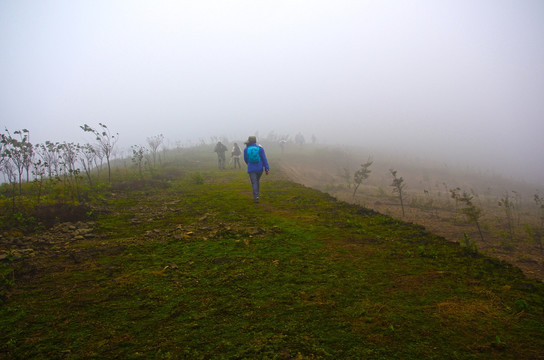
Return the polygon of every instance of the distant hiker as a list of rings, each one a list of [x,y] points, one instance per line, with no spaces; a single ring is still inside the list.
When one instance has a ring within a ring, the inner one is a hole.
[[[284,149],[285,145],[287,142],[287,140],[283,139],[279,141],[280,147],[281,148],[281,152],[282,154],[284,153]]]
[[[214,152],[216,152],[218,157],[218,165],[219,169],[225,169],[226,161],[225,152],[228,150],[226,146],[220,142],[219,140],[214,149]]]
[[[303,135],[299,132],[295,137],[295,143],[299,145],[304,145],[305,143],[305,139]]]
[[[257,145],[255,136],[249,136],[247,141],[245,142],[246,146],[244,150],[244,160],[247,165],[247,170],[252,185],[253,197],[255,203],[259,203],[259,182],[264,169],[265,172],[268,176],[270,169],[263,146]]]
[[[242,152],[240,148],[237,143],[234,143],[233,150],[232,148],[231,155],[232,160],[233,159],[234,163],[234,167],[236,170],[237,164],[241,170],[240,157],[242,153]]]

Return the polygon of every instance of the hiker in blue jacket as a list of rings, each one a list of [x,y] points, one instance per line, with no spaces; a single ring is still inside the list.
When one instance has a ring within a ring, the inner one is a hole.
[[[264,149],[264,148],[256,143],[256,136],[249,136],[247,142],[245,142],[246,146],[244,150],[244,160],[247,165],[248,172],[252,186],[254,202],[257,203],[259,202],[259,182],[264,170],[267,176],[270,170],[269,166]]]

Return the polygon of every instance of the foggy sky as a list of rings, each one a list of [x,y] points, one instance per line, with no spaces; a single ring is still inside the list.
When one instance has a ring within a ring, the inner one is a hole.
[[[0,125],[12,131],[29,128],[32,142],[53,141],[93,141],[78,127],[86,123],[96,128],[100,121],[120,135],[120,146],[146,145],[146,138],[162,133],[171,143],[193,141],[219,135],[239,140],[257,132],[263,136],[269,133],[315,135],[319,142],[357,144],[400,152],[465,161],[506,173],[517,172],[521,177],[544,184],[544,4],[541,0],[373,1],[318,1],[166,0],[160,1],[114,0],[4,0],[0,2]]]

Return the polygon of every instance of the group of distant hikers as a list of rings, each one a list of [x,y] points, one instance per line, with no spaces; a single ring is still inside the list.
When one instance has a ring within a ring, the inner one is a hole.
[[[252,185],[253,199],[255,203],[259,203],[259,187],[260,179],[264,171],[268,175],[270,170],[264,149],[261,145],[257,144],[257,140],[255,136],[249,136],[247,141],[245,143],[246,147],[244,148],[243,152],[237,143],[234,143],[231,153],[231,159],[234,163],[234,168],[241,168],[240,159],[243,153],[244,160],[247,165],[247,170]],[[214,149],[218,157],[218,165],[219,169],[226,169],[226,158],[225,153],[229,149],[219,140]]]

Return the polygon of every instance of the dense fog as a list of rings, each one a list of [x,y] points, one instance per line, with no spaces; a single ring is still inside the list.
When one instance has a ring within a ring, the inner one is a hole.
[[[92,141],[79,125],[103,123],[120,135],[119,146],[145,145],[147,137],[162,134],[170,144],[196,144],[216,136],[238,141],[254,134],[264,137],[271,133],[293,137],[301,131],[309,140],[313,134],[319,143],[361,145],[400,154],[471,165],[544,185],[544,100],[544,20],[544,4],[541,0],[511,1],[314,1],[125,1],[115,0],[77,1],[63,0],[25,1],[5,0],[0,5],[0,125],[12,131],[25,128],[30,130],[31,141]]]

